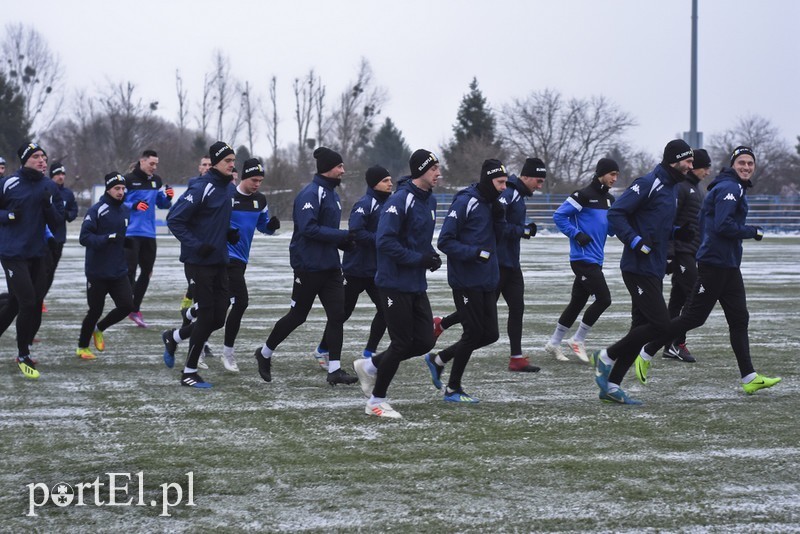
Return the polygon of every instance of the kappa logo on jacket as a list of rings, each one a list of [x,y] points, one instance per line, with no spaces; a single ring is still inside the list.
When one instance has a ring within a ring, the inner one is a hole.
[[[185,200],[188,202],[193,203],[194,199],[192,194],[188,194],[184,199]]]
[[[637,194],[640,194],[640,189],[638,184],[634,184],[629,188]]]
[[[365,209],[364,211],[363,207],[358,207],[355,212],[357,213],[364,214],[365,214]]]
[[[736,201],[736,200],[735,196],[731,193],[729,193],[722,199],[725,201],[729,200],[732,201]]]
[[[309,209],[313,209],[313,207],[311,203],[310,202],[306,202],[301,209],[301,211],[304,210]]]
[[[455,210],[451,210],[448,215],[448,217],[451,217],[455,219],[458,219],[457,214]]]
[[[398,212],[395,206],[393,205],[388,208],[387,207],[386,213],[391,213],[397,215],[398,215]]]

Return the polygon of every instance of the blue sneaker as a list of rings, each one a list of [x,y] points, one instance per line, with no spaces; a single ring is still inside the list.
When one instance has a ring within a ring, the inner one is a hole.
[[[620,388],[615,389],[610,391],[606,389],[599,394],[600,401],[601,400],[608,403],[612,403],[632,405],[642,405],[643,403],[630,397]]]
[[[595,382],[601,390],[601,392],[607,390],[608,386],[608,378],[613,367],[613,363],[612,365],[605,364],[600,357],[600,351],[594,351],[590,357],[590,363],[595,367]]]
[[[374,357],[375,355],[375,353],[366,349],[365,349],[362,354],[364,359],[368,359]]]
[[[475,398],[464,392],[462,388],[456,390],[451,392],[446,390],[444,396],[443,400],[447,402],[464,403],[478,403],[479,399]]]
[[[424,358],[426,364],[430,372],[433,384],[436,389],[441,390],[442,388],[441,375],[444,369],[444,367],[436,364],[435,361],[436,353],[427,353]]]
[[[212,384],[204,381],[197,372],[193,373],[182,373],[181,383],[182,386],[197,388],[207,389],[212,387]]]
[[[178,343],[174,340],[173,335],[174,330],[169,329],[162,332],[162,340],[165,347],[163,355],[163,361],[168,368],[173,368],[175,361],[175,353]]]

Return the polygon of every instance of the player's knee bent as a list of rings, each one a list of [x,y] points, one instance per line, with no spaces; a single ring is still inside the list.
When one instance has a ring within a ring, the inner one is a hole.
[[[612,303],[611,296],[598,296],[595,300],[595,304],[601,313],[610,307]]]

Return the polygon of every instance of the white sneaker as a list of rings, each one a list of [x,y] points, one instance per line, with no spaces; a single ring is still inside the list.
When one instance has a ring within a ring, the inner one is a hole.
[[[327,352],[319,352],[318,349],[315,349],[312,354],[315,359],[320,366],[323,370],[328,371],[329,353]]]
[[[554,356],[557,360],[562,361],[569,361],[568,357],[564,353],[560,345],[553,345],[548,341],[545,346],[544,349],[547,354]]]
[[[569,338],[566,342],[568,346],[575,354],[579,359],[583,361],[588,363],[589,359],[586,350],[584,341],[575,341],[574,338]]]
[[[226,356],[223,350],[222,358],[223,364],[226,370],[231,372],[238,373],[239,371],[234,355]]]
[[[210,368],[208,366],[205,362],[205,358],[203,354],[201,354],[198,361],[198,368],[201,369],[206,370]]]
[[[370,397],[376,381],[376,376],[370,375],[366,369],[367,360],[362,358],[354,361],[353,364],[354,369],[359,380],[359,384],[365,396]]]
[[[377,404],[371,404],[368,402],[365,408],[365,414],[372,415],[379,417],[398,419],[402,418],[401,414],[392,408],[388,402],[384,402]]]

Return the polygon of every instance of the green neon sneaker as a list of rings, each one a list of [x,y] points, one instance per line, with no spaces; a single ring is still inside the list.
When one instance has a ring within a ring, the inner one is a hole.
[[[637,377],[642,384],[647,384],[647,375],[649,368],[651,364],[651,360],[646,360],[639,355],[635,359],[635,372]]]
[[[741,384],[745,393],[749,395],[755,394],[758,390],[774,386],[782,380],[780,377],[772,378],[766,377],[757,373],[756,376],[751,382]]]
[[[99,330],[95,327],[93,334],[93,341],[94,345],[97,350],[102,352],[105,348],[104,337],[103,332]]]

